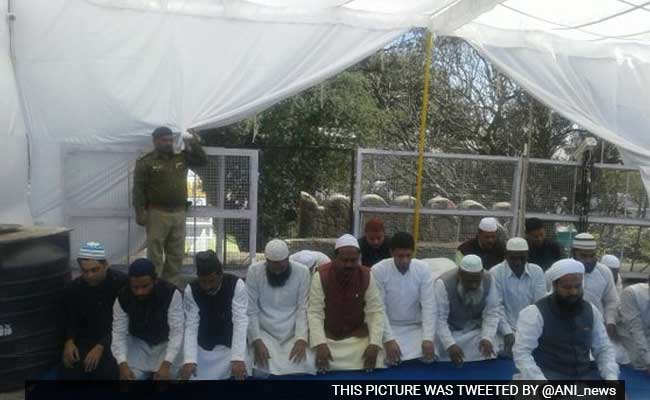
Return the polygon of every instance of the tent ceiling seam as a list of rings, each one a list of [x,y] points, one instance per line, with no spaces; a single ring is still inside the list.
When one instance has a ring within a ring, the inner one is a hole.
[[[543,22],[554,25],[560,27],[567,28],[563,30],[569,30],[574,28],[568,25],[563,24],[556,22],[537,16],[533,15],[512,7],[504,4],[499,5],[521,15]],[[579,31],[595,36],[605,39],[609,38],[605,35],[600,34],[586,30],[582,29],[575,29],[575,30]]]
[[[537,16],[528,13],[504,4],[499,5],[521,15],[546,23],[554,25],[561,28],[552,29],[556,31],[563,31],[574,30],[597,37],[597,38],[585,40],[587,41],[594,42],[612,39],[616,39],[630,41],[635,41],[634,36],[636,36],[650,33],[650,29],[638,32],[619,35],[604,35],[589,30],[578,28],[563,24]],[[650,0],[642,5],[638,6],[643,10],[650,13],[650,9],[644,7],[646,5],[650,5]],[[624,0],[617,0],[620,1]]]
[[[574,26],[567,29],[579,29],[588,26],[596,25],[601,23],[618,17],[622,15],[628,14],[637,10],[648,11],[644,7],[650,3],[650,0],[640,5],[631,6],[630,8],[610,15],[593,21]],[[619,0],[616,1],[623,3]]]

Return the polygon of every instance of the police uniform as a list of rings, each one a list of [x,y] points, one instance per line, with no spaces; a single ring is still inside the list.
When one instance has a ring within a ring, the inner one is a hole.
[[[188,149],[176,154],[168,154],[155,150],[144,155],[136,161],[133,190],[133,204],[136,210],[147,210],[146,232],[147,236],[147,257],[155,263],[157,275],[174,283],[182,264],[185,246],[187,197],[187,173],[189,168],[200,167],[206,165],[207,157],[203,149],[196,141],[191,141]]]

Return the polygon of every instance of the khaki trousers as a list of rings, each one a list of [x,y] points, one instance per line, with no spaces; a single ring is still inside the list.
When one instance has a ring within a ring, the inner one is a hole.
[[[149,209],[146,229],[147,235],[147,256],[155,265],[158,276],[178,286],[178,275],[183,263],[185,248],[186,222],[186,211],[168,212],[156,209]]]

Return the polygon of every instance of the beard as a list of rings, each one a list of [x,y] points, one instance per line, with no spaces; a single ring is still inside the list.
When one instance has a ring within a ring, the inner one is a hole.
[[[597,262],[592,262],[588,263],[584,262],[583,263],[585,270],[586,273],[591,273],[595,268],[597,264]]]
[[[473,308],[478,306],[483,301],[484,289],[482,282],[478,289],[466,290],[460,282],[457,286],[457,290],[461,300],[462,304],[466,307]]]
[[[556,303],[559,309],[570,316],[574,316],[580,313],[582,309],[583,301],[582,303],[583,296],[582,294],[578,295],[566,296],[567,297],[561,296],[555,291],[553,295]]]
[[[285,285],[289,278],[291,274],[291,265],[289,265],[283,272],[279,273],[275,273],[271,271],[267,266],[266,273],[269,285],[272,287],[281,287]]]

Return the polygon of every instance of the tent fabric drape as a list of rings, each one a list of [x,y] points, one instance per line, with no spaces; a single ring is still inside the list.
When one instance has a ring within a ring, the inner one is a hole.
[[[0,157],[0,182],[2,186],[2,194],[0,198],[0,223],[8,223],[31,224],[32,220],[27,201],[28,175],[27,152],[27,142],[25,132],[25,126],[16,84],[10,52],[10,35],[7,17],[0,20],[0,94],[0,140],[2,144],[2,157]],[[8,0],[0,0],[0,9],[7,10],[8,6]]]
[[[128,167],[138,150],[150,143],[149,133],[155,126],[166,125],[177,131],[223,126],[249,116],[338,73],[386,45],[412,27],[430,27],[437,35],[452,34],[466,39],[496,65],[544,103],[621,149],[626,163],[639,166],[648,189],[650,177],[650,1],[639,0],[273,0],[28,0],[14,1],[16,20],[12,22],[16,64],[11,65],[7,19],[0,23],[0,81],[5,95],[0,115],[6,147],[0,171],[0,179],[6,194],[0,201],[0,221],[30,222],[30,210],[36,223],[57,225],[64,222],[66,203],[79,201],[110,208],[126,200],[113,192],[128,179]],[[67,144],[82,146],[120,146],[133,154],[90,158],[68,156],[62,149]],[[27,143],[24,133],[28,131],[31,168],[29,209],[27,205]],[[7,10],[7,0],[0,0],[0,6]],[[84,236],[98,233],[89,227]],[[73,171],[86,169],[80,176]]]
[[[569,14],[574,20],[562,22],[563,30],[548,22],[553,7],[560,7],[560,2],[551,0],[546,8],[539,5],[528,6],[519,1],[509,1],[461,28],[455,34],[467,40],[504,73],[515,80],[530,93],[548,106],[619,148],[626,164],[639,167],[648,193],[650,189],[650,35],[641,33],[633,34],[650,28],[650,11],[629,6],[624,10],[619,2],[602,0],[590,2],[594,10],[585,10],[585,15],[578,14],[572,3],[562,2],[564,11],[556,20],[563,21]],[[646,18],[637,20],[637,26],[620,26],[609,23],[608,16],[613,19],[628,18],[628,14],[611,17],[611,13],[620,14],[625,10]],[[592,23],[587,27],[572,30],[567,26],[582,26],[595,19],[606,21],[601,23]],[[532,19],[535,10],[544,10],[544,14]],[[626,36],[624,41],[616,36]]]
[[[272,24],[224,19],[215,19],[100,7],[82,0],[50,0],[45,7],[39,0],[23,0],[17,4],[16,39],[17,73],[28,108],[28,119],[33,137],[33,169],[31,206],[36,220],[48,224],[59,224],[63,219],[62,164],[61,144],[109,144],[141,147],[150,142],[149,133],[157,125],[166,125],[177,131],[224,125],[239,120],[319,82],[352,65],[400,35],[403,30],[370,30],[330,24]],[[90,180],[65,190],[107,192],[98,180]],[[109,169],[123,166],[105,165]]]

